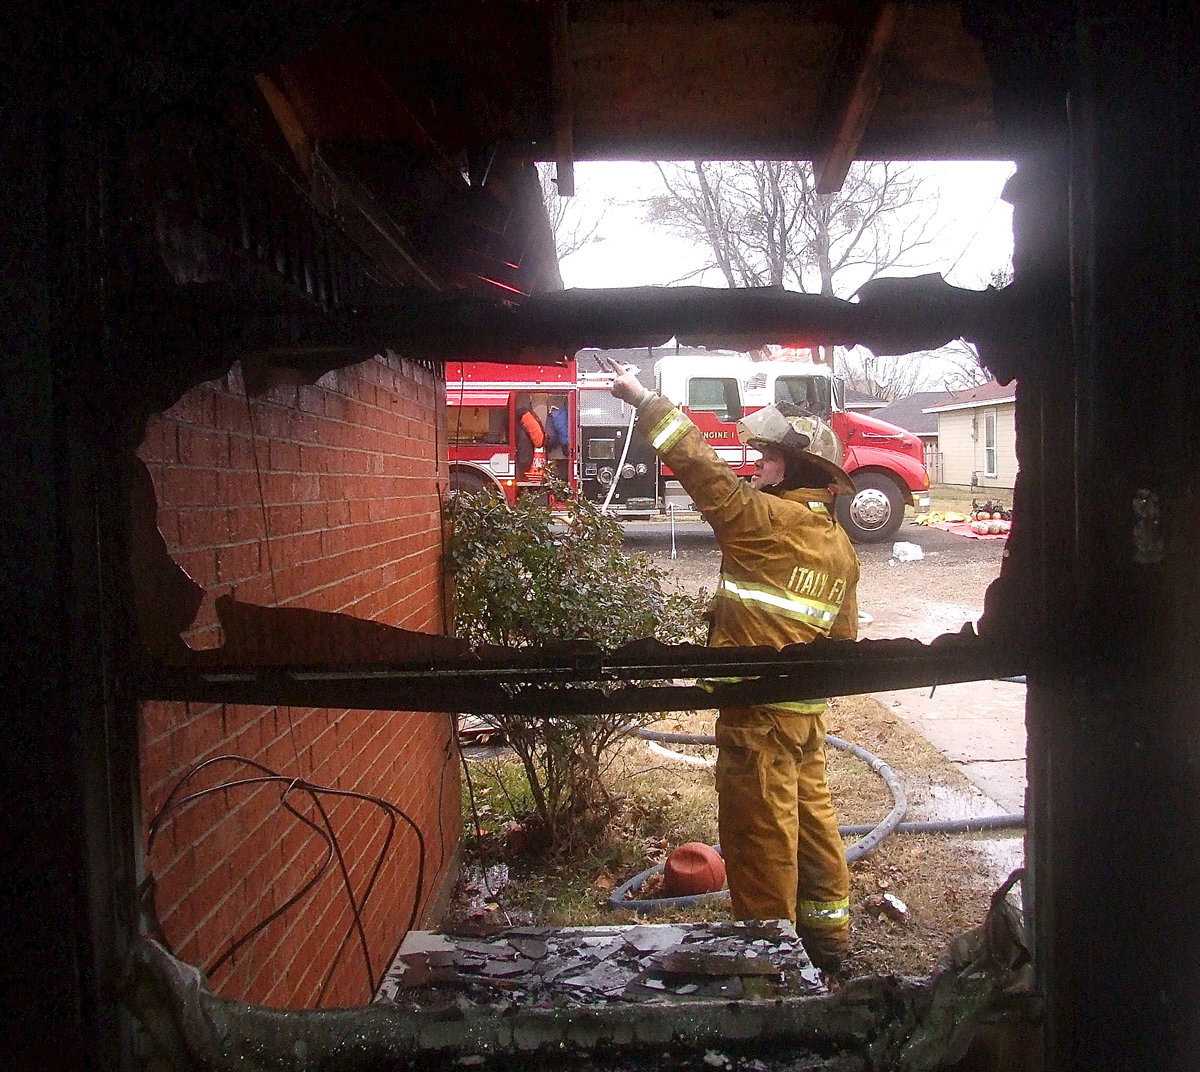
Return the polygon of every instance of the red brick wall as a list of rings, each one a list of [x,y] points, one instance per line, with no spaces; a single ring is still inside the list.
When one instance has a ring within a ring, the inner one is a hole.
[[[149,424],[140,452],[156,487],[159,525],[172,556],[208,594],[186,641],[194,648],[219,648],[223,638],[211,600],[226,593],[245,603],[336,611],[422,632],[442,633],[438,483],[445,487],[443,387],[438,376],[410,362],[381,358],[327,374],[315,386],[279,387],[247,403],[239,372],[197,388]],[[222,787],[168,813],[146,855],[164,935],[179,956],[207,970],[235,939],[279,907],[315,874],[313,890],[209,976],[217,992],[273,1006],[358,1005],[371,997],[363,949],[336,856],[327,862],[327,841],[282,807],[286,782]],[[148,825],[180,778],[198,763],[224,755],[244,756],[287,778],[378,797],[403,810],[424,837],[419,922],[425,922],[452,869],[460,829],[458,777],[449,715],[150,703],[141,712],[141,774],[144,817]],[[414,828],[394,813],[395,830],[361,917],[375,983],[410,920],[422,858]],[[388,834],[389,813],[359,798],[321,795],[358,900],[362,901]],[[196,773],[180,796],[265,774],[241,761],[221,760]],[[319,827],[325,823],[311,797],[294,789],[285,798]]]

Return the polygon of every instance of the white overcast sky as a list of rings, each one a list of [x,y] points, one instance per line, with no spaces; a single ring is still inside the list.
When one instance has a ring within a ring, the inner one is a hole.
[[[595,238],[579,251],[563,259],[560,268],[565,286],[584,288],[671,284],[707,260],[706,252],[653,228],[644,220],[645,208],[637,202],[663,190],[655,165],[647,163],[580,163],[575,166],[576,193],[569,212],[584,221],[600,220]],[[985,286],[992,271],[1007,267],[1012,256],[1011,207],[1001,199],[1001,191],[1014,166],[1006,162],[924,162],[911,165],[937,194],[939,209],[936,218],[940,239],[930,251],[927,263],[894,274],[940,272],[954,285],[975,289]],[[711,286],[725,285],[717,272],[687,282]]]

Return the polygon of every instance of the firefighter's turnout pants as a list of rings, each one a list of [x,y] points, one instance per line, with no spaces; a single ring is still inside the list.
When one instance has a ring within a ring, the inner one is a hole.
[[[719,801],[719,839],[726,866],[734,916],[740,919],[792,919],[807,946],[829,953],[845,952],[849,934],[849,876],[835,812],[826,780],[824,716],[759,706],[721,711],[716,726],[717,745],[716,784]]]

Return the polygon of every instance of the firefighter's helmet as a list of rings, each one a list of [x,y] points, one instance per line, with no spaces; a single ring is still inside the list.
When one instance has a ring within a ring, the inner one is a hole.
[[[803,458],[826,476],[839,492],[853,494],[854,488],[851,479],[841,466],[843,447],[832,427],[820,418],[791,403],[778,403],[761,408],[738,421],[738,434],[743,445],[755,448],[770,446],[792,457]]]

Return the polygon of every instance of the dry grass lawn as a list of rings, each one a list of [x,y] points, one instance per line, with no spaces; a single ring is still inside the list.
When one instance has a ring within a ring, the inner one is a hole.
[[[470,864],[451,925],[485,929],[513,925],[594,925],[641,920],[661,922],[728,918],[728,901],[641,917],[606,906],[611,891],[686,841],[716,842],[716,804],[711,768],[688,765],[655,753],[644,741],[631,739],[615,758],[609,781],[623,803],[606,842],[584,860],[545,862],[525,853],[499,805],[498,780],[505,777],[503,759],[471,763],[485,833],[466,842]],[[849,975],[869,974],[927,975],[952,938],[982,921],[992,889],[999,884],[994,864],[972,844],[972,835],[894,833],[852,868],[853,951]],[[857,744],[889,764],[907,787],[933,784],[968,791],[967,780],[924,739],[871,696],[837,698],[831,707],[828,732]],[[833,748],[829,753],[831,787],[842,824],[877,823],[891,810],[891,795],[881,778],[860,758]],[[675,714],[654,725],[657,730],[711,735],[715,711]],[[899,898],[908,909],[904,919],[891,918],[877,904],[885,892]],[[712,758],[714,748],[673,745],[679,751]],[[644,897],[658,893],[652,877],[638,894]],[[479,877],[491,865],[489,882]]]

